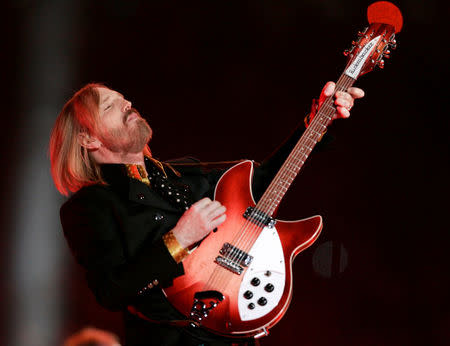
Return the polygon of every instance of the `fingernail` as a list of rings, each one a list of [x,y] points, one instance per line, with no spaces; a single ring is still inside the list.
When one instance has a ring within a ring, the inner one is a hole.
[[[332,94],[332,90],[333,92],[332,86],[328,86],[326,90],[325,91],[325,95],[327,96],[331,96]]]

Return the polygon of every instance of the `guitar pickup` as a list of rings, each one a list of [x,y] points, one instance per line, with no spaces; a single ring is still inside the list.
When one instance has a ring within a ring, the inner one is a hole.
[[[276,220],[263,212],[253,207],[248,207],[246,211],[244,212],[243,217],[249,220],[255,224],[259,226],[263,225],[268,227],[269,228],[273,228],[276,223]]]
[[[238,264],[242,266],[248,267],[248,266],[251,262],[253,258],[252,256],[234,246],[229,243],[225,243],[220,251],[219,251],[221,255],[227,258],[232,260]]]

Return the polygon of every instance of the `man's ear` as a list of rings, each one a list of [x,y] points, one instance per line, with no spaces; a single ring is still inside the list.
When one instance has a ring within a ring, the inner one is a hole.
[[[80,132],[77,139],[79,144],[87,149],[91,150],[95,150],[99,149],[102,143],[99,141],[97,137],[93,136],[92,136],[86,132]]]

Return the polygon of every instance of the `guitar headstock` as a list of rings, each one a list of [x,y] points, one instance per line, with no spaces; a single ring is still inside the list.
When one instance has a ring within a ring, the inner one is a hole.
[[[352,42],[352,47],[343,53],[349,57],[348,63],[344,73],[348,76],[356,80],[360,76],[373,70],[375,66],[384,67],[384,62],[383,58],[389,58],[391,51],[396,48],[395,34],[401,30],[403,20],[400,10],[390,2],[380,1],[369,6],[368,11],[368,20],[370,24],[364,31],[358,33],[358,39]]]

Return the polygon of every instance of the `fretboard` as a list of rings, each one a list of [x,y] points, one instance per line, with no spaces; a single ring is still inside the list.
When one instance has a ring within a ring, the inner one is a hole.
[[[300,171],[309,155],[326,130],[327,127],[336,111],[334,104],[334,94],[325,100],[309,125],[280,169],[255,207],[262,212],[271,217],[292,183]],[[343,73],[336,83],[335,91],[346,91],[356,80]]]

